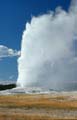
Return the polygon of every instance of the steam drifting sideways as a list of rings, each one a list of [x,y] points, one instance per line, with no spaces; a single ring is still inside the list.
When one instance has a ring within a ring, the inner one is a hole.
[[[40,87],[44,88],[61,89],[67,89],[65,88],[71,89],[72,86],[75,87],[74,85],[76,85],[77,81],[77,55],[76,57],[77,48],[75,47],[77,42],[77,30],[75,26],[77,26],[77,21],[76,23],[77,18],[77,14],[76,7],[77,2],[76,0],[72,0],[74,1],[70,8],[69,12],[66,12],[59,7],[57,8],[56,9],[54,14],[51,10],[51,12],[37,17],[33,17],[31,21],[31,23],[27,23],[26,26],[25,30],[24,30],[22,38],[21,51],[21,55],[19,59],[18,60],[18,76],[17,85],[23,87]]]

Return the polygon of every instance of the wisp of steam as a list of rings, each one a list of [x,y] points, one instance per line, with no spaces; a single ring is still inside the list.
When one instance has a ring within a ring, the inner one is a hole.
[[[73,0],[70,7],[69,11],[67,12],[60,8],[61,7],[56,8],[55,12],[50,11],[49,13],[35,17],[32,18],[31,22],[26,24],[26,27],[24,31],[22,36],[21,51],[21,55],[19,59],[18,60],[18,74],[17,85],[23,87],[38,87],[56,89],[70,89],[68,88],[72,89],[76,87],[77,87],[76,82],[77,84],[77,54],[76,56],[77,48],[77,24],[77,0]]]

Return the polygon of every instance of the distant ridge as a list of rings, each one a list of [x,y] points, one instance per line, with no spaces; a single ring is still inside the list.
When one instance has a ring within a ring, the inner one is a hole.
[[[16,84],[8,84],[6,85],[0,84],[0,91],[4,90],[11,89],[16,87]]]

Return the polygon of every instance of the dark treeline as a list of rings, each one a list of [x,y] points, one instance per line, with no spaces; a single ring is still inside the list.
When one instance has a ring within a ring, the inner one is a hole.
[[[3,90],[11,89],[16,87],[16,84],[9,84],[7,85],[0,85],[0,91]]]

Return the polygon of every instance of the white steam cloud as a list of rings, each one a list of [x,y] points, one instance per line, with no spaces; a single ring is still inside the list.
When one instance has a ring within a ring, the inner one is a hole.
[[[77,29],[75,29],[75,27],[77,24],[76,22],[77,14],[74,10],[73,6],[72,9],[68,13],[63,10],[59,8],[56,9],[55,15],[51,12],[47,14],[42,15],[37,17],[33,17],[31,21],[31,23],[27,23],[26,26],[26,28],[24,32],[22,37],[21,54],[20,58],[18,60],[18,71],[19,75],[18,76],[17,85],[19,85],[22,87],[32,86],[36,86],[46,88],[58,89],[65,88],[69,88],[69,85],[71,88],[71,84],[77,82],[77,57],[75,53],[76,53],[75,44],[74,44],[77,38]]]

